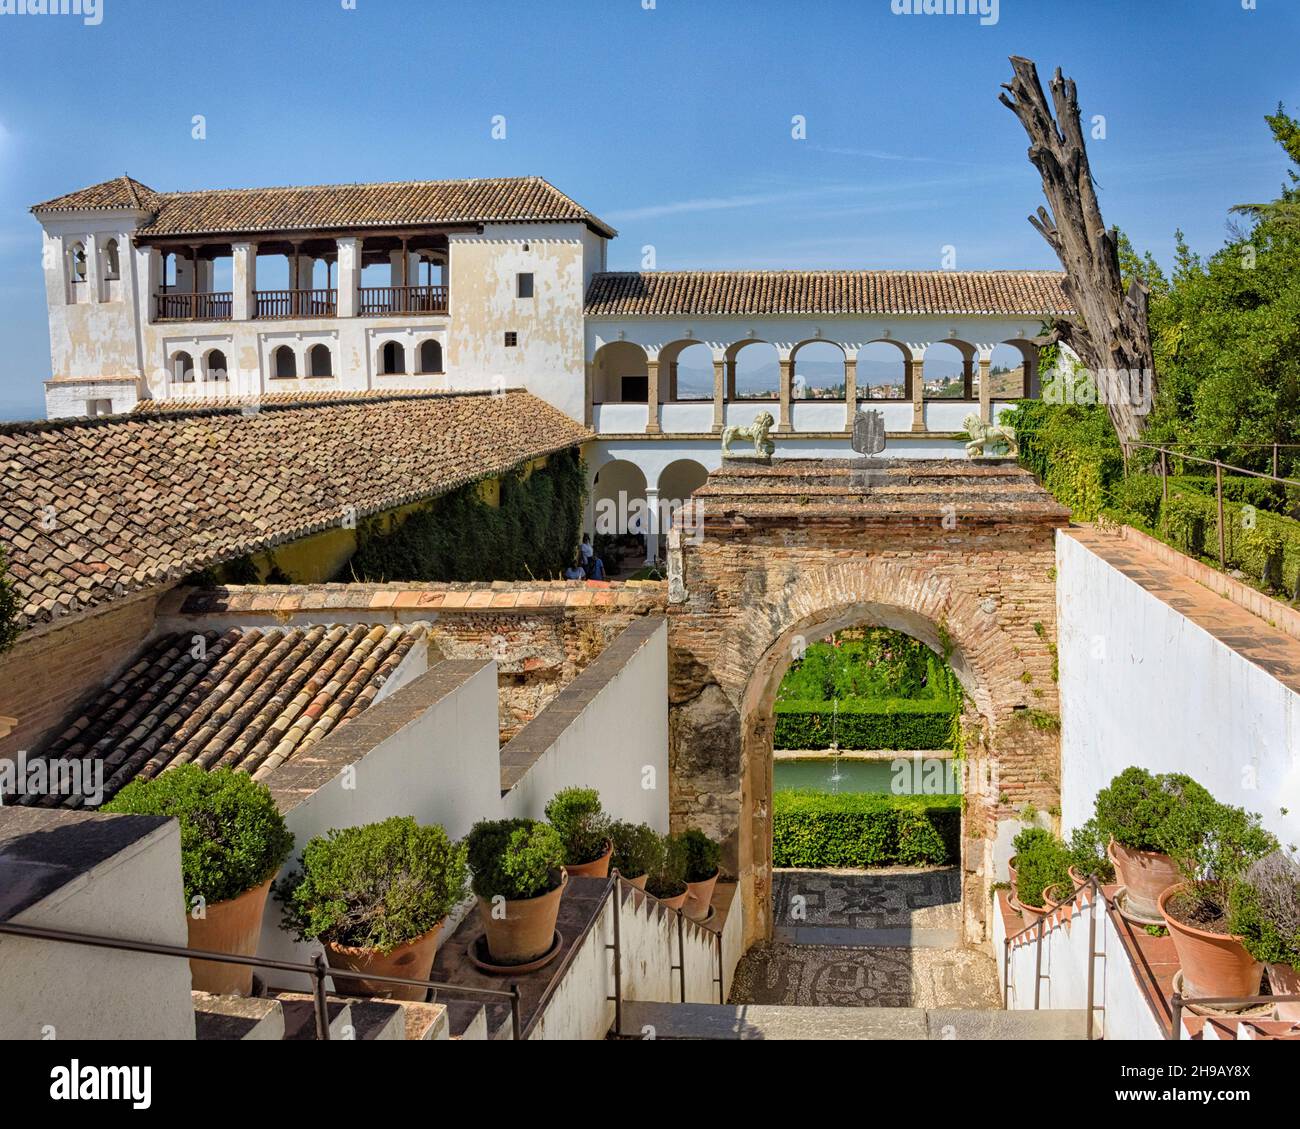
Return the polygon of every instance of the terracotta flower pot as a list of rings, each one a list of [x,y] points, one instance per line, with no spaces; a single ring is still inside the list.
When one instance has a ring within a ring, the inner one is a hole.
[[[649,877],[648,873],[631,878],[624,876],[627,882],[638,890],[644,891]]]
[[[673,910],[681,910],[689,894],[689,887],[684,887],[680,893],[669,897],[658,897],[654,895],[661,904]]]
[[[1130,849],[1111,839],[1108,852],[1117,874],[1117,881],[1127,889],[1127,909],[1138,917],[1155,918],[1160,916],[1159,899],[1164,891],[1181,882],[1181,877],[1174,861],[1167,854]]]
[[[1076,891],[1084,887],[1087,883],[1088,879],[1079,873],[1074,866],[1070,865],[1067,870]]]
[[[1018,855],[1012,855],[1008,862],[1009,883],[1014,892],[1017,881],[1017,875],[1016,864]]]
[[[711,901],[714,890],[719,877],[719,871],[715,870],[712,876],[702,881],[687,884],[687,895],[682,911],[693,920],[702,920],[707,917],[711,909]]]
[[[440,920],[433,928],[421,936],[404,943],[384,955],[373,949],[348,946],[328,941],[324,943],[329,967],[363,973],[419,979],[429,979],[444,921]],[[414,1001],[421,1001],[427,996],[427,989],[373,982],[363,978],[355,979],[333,975],[332,980],[337,991],[344,994]]]
[[[567,873],[562,875],[560,884],[548,893],[532,898],[504,902],[504,916],[494,916],[492,900],[479,897],[478,905],[491,959],[498,965],[526,964],[548,952],[553,944],[560,903],[568,878]]]
[[[256,954],[264,911],[271,884],[269,880],[231,899],[206,905],[206,917],[199,919],[187,915],[189,948],[251,956]],[[249,965],[198,960],[190,960],[192,988],[217,995],[249,995],[252,988],[253,967]]]
[[[1300,995],[1300,971],[1290,965],[1269,963],[1267,967],[1271,990],[1274,995]],[[1293,1022],[1300,1022],[1300,1002],[1275,1004],[1278,1019]]]
[[[572,877],[593,877],[604,878],[608,876],[613,847],[612,841],[607,840],[604,852],[600,857],[587,863],[577,864],[565,864],[564,870]]]
[[[1046,887],[1042,892],[1045,908],[1049,910],[1068,904],[1073,901],[1073,894],[1078,887],[1073,887],[1067,890],[1065,883],[1059,883]]]
[[[1048,911],[1047,907],[1033,907],[1022,902],[1018,896],[1013,896],[1013,907],[1019,910],[1023,925],[1027,928],[1033,925],[1045,916]]]
[[[1186,888],[1180,884],[1166,889],[1158,898],[1158,908],[1165,921],[1179,958],[1184,980],[1184,995],[1190,998],[1247,997],[1258,995],[1263,966],[1252,958],[1238,936],[1209,932],[1184,923],[1171,916],[1166,908],[1169,899]]]

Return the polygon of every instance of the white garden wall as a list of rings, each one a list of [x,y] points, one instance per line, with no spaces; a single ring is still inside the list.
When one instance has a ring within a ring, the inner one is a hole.
[[[1144,995],[1133,966],[1117,934],[1112,919],[1099,900],[1095,940],[1097,956],[1094,968],[1094,1036],[1111,1040],[1163,1040],[1164,1035]],[[1072,913],[1057,912],[1049,917],[1043,940],[1038,1008],[1042,1010],[1086,1010],[1088,1003],[1087,983],[1091,919],[1094,909],[1092,902],[1077,905]],[[1039,971],[1037,948],[1032,932],[1012,946],[1007,977],[1004,981],[1004,959],[1007,930],[1001,908],[995,905],[993,920],[993,940],[1000,984],[1005,990],[1008,979],[1007,1010],[1033,1010],[1035,1006],[1035,982]],[[1017,924],[1012,927],[1013,935],[1021,927]]]
[[[1261,813],[1264,824],[1284,842],[1300,842],[1300,695],[1143,587],[1063,529],[1057,539],[1058,634],[1062,731],[1062,812],[1064,828],[1071,829],[1090,817],[1096,792],[1125,767],[1136,764],[1155,772],[1183,771],[1202,783],[1220,800]]]

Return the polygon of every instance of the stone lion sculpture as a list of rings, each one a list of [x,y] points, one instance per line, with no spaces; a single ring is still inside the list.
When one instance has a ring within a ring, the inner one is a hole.
[[[966,446],[968,457],[975,458],[984,456],[988,447],[992,446],[996,448],[1003,446],[1007,448],[1006,457],[1016,458],[1019,454],[1019,447],[1015,431],[1012,427],[998,424],[984,423],[977,414],[971,413],[964,419],[963,424],[970,438]]]
[[[722,452],[724,456],[732,456],[731,443],[737,439],[748,439],[753,441],[755,448],[754,457],[772,457],[776,446],[770,438],[770,432],[776,422],[770,412],[764,412],[756,416],[751,427],[727,426],[722,430]]]

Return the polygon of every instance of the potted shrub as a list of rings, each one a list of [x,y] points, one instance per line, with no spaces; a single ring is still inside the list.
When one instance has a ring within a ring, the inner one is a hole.
[[[558,834],[563,845],[565,869],[571,877],[604,877],[608,875],[613,846],[608,818],[602,809],[598,792],[594,789],[573,787],[561,790],[546,804],[545,817]]]
[[[664,848],[662,838],[653,828],[646,824],[632,824],[628,822],[615,822],[610,825],[609,833],[614,845],[611,864],[630,884],[644,891],[650,873],[661,868],[661,862]]]
[[[1208,794],[1180,805],[1166,824],[1166,840],[1184,881],[1163,891],[1158,903],[1176,949],[1183,974],[1183,995],[1190,997],[1248,997],[1258,994],[1263,965],[1248,953],[1241,936],[1233,933],[1229,924],[1229,896],[1231,889],[1253,863],[1277,849],[1277,840],[1260,826],[1258,816],[1213,800]]]
[[[668,836],[661,839],[662,847],[657,868],[650,873],[645,890],[672,910],[681,910],[689,892],[685,878],[686,862],[683,840],[677,836]]]
[[[683,878],[688,888],[687,897],[682,910],[694,920],[703,920],[710,913],[712,895],[718,879],[721,846],[699,829],[689,829],[679,836],[684,860]]]
[[[268,788],[245,773],[227,769],[206,770],[193,764],[180,766],[151,779],[132,781],[101,809],[106,812],[176,817],[180,826],[182,869],[190,948],[255,956],[271,880],[292,851],[293,839]],[[218,995],[248,995],[252,987],[252,966],[190,960],[193,988]]]
[[[1062,842],[1048,834],[1045,839],[1036,837],[1018,852],[1016,895],[1025,925],[1030,925],[1067,899],[1073,888],[1068,872],[1069,856]]]
[[[526,964],[546,954],[553,944],[561,897],[567,877],[563,868],[564,848],[558,833],[551,825],[525,818],[478,822],[466,837],[468,863],[491,958],[498,965]]]
[[[1210,798],[1205,789],[1183,774],[1169,774],[1154,776],[1143,768],[1130,767],[1114,778],[1095,798],[1095,817],[1099,831],[1109,840],[1109,856],[1115,868],[1119,883],[1126,887],[1126,909],[1136,917],[1150,920],[1160,917],[1158,901],[1163,891],[1180,881],[1178,868],[1167,849],[1166,821],[1184,803],[1200,803]]]
[[[1273,995],[1300,995],[1300,866],[1284,852],[1277,851],[1252,864],[1241,880],[1233,885],[1229,899],[1229,928],[1242,942],[1252,957],[1266,966]],[[1300,1022],[1300,1002],[1276,1004],[1278,1019]]]
[[[1091,878],[1096,878],[1103,885],[1113,884],[1115,880],[1115,869],[1106,852],[1106,842],[1097,820],[1093,818],[1076,828],[1072,834],[1069,846],[1070,859],[1069,874],[1076,889],[1082,888]]]
[[[1028,827],[1017,834],[1012,842],[1013,854],[1008,862],[1009,881],[1013,892],[1016,886],[1017,878],[1017,866],[1019,854],[1037,844],[1054,842],[1054,838],[1050,831],[1037,827]]]
[[[439,825],[421,826],[411,817],[394,817],[378,823],[331,832],[309,841],[302,851],[301,870],[275,886],[286,924],[302,940],[319,940],[324,945],[330,967],[358,972],[428,980],[445,918],[467,893],[466,848],[453,843]],[[335,976],[334,983],[339,992],[408,1000],[424,1000],[428,990]]]

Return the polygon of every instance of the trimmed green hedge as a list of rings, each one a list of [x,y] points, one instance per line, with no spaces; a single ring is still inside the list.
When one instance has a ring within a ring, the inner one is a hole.
[[[939,865],[955,863],[960,859],[961,796],[903,797],[872,793],[830,794],[793,790],[773,794],[773,866],[792,868],[865,868],[898,865]]]
[[[775,748],[797,750],[819,750],[829,748],[834,739],[842,749],[926,750],[951,747],[959,708],[953,701],[942,699],[859,700],[839,701],[837,711],[834,703],[823,701],[798,701],[776,702],[775,707]]]

